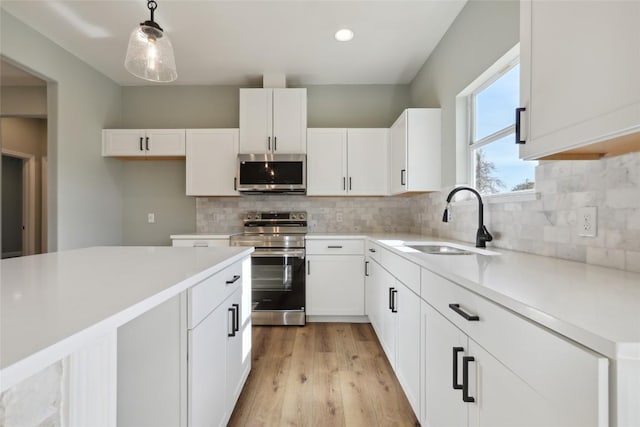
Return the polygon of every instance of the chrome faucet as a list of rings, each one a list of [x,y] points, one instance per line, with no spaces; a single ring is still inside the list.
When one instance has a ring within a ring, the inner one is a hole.
[[[476,247],[483,248],[487,247],[485,243],[493,240],[492,235],[488,231],[483,222],[483,203],[480,194],[474,189],[469,187],[461,186],[453,189],[448,195],[446,200],[447,204],[443,216],[443,222],[449,222],[449,206],[452,198],[458,191],[465,190],[472,192],[477,197],[479,204],[478,215],[479,223],[476,238]]]

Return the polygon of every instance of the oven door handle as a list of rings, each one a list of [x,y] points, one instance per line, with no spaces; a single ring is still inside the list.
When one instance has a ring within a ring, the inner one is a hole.
[[[269,250],[257,249],[250,255],[253,257],[288,257],[305,258],[305,250]]]

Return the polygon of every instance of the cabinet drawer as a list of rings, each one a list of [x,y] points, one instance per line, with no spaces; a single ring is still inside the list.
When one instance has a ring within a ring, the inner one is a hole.
[[[177,247],[225,247],[229,246],[229,239],[172,239],[172,246]]]
[[[306,250],[307,254],[322,255],[364,255],[364,240],[342,240],[334,239],[332,240],[307,240],[306,245]]]
[[[188,329],[193,328],[230,295],[236,289],[242,285],[242,263],[238,262],[211,276],[189,289],[188,294]]]
[[[552,402],[562,402],[563,407],[557,407],[558,413],[584,413],[586,419],[602,419],[607,414],[608,359],[566,339],[452,282],[425,269],[422,269],[421,294],[422,298],[538,392]],[[478,316],[478,320],[468,320],[451,308],[449,304],[459,304],[459,309],[469,315]]]
[[[420,266],[384,248],[380,248],[378,252],[380,257],[379,261],[384,268],[386,269],[401,282],[415,293],[420,295]]]

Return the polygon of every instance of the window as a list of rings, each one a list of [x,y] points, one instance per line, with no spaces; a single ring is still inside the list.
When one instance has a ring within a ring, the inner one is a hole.
[[[469,96],[470,140],[470,159],[472,184],[481,194],[496,194],[534,189],[536,162],[523,161],[518,158],[518,147],[515,143],[515,110],[519,103],[519,64],[517,60],[511,62],[509,66],[492,75],[478,86]]]

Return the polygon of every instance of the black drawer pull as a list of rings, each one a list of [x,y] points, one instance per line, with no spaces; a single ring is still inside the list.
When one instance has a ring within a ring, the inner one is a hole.
[[[232,304],[235,310],[235,319],[234,317],[235,325],[234,329],[236,333],[237,331],[238,333],[240,324],[239,326],[240,321],[239,316],[240,315],[239,310],[239,304]]]
[[[389,293],[388,298],[389,296],[389,301],[388,308],[391,310],[393,310],[393,292],[394,288],[389,288]]]
[[[235,323],[236,321],[235,310],[233,307],[229,307],[231,308],[228,308],[228,312],[230,312],[232,316],[232,329],[231,333],[228,333],[228,337],[233,337],[235,336],[236,328]]]
[[[391,311],[394,313],[397,313],[396,300],[396,296],[398,291],[394,288],[393,287],[392,294],[392,307]]]
[[[518,144],[525,144],[527,140],[522,140],[521,137],[521,116],[522,112],[526,111],[526,108],[522,107],[518,108],[516,108],[515,119],[515,143]]]
[[[330,249],[340,249],[344,247],[341,245],[328,245],[327,248]]]
[[[468,321],[479,321],[479,317],[476,315],[471,315],[465,312],[460,308],[460,304],[449,304],[449,308],[450,308],[458,314],[460,315]]]
[[[232,284],[239,280],[241,276],[239,275],[234,275],[232,279],[226,281],[226,284]]]
[[[376,251],[377,250],[373,248],[369,248],[369,250],[371,253],[375,253]]]
[[[461,347],[453,347],[453,364],[452,362],[453,370],[452,369],[453,377],[453,389],[459,390],[458,389],[463,389],[463,385],[458,383],[458,353],[463,352],[465,348]]]
[[[469,363],[475,361],[474,357],[470,356],[463,356],[463,382],[462,386],[463,402],[475,402],[475,398],[469,395],[468,372]]]
[[[369,265],[369,261],[365,261],[365,275],[366,277],[370,276],[368,267]]]

